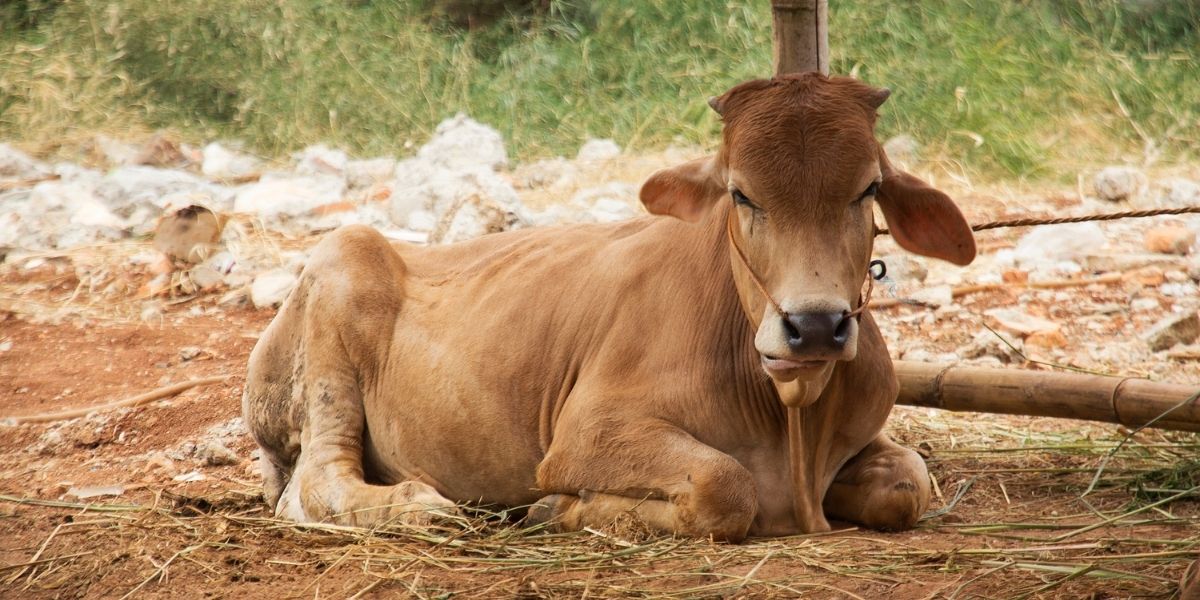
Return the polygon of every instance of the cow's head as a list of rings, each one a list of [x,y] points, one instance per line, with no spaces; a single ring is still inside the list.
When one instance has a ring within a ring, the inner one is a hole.
[[[970,229],[950,198],[913,176],[893,169],[873,133],[877,110],[889,93],[851,79],[808,73],[742,83],[709,103],[724,118],[723,143],[717,155],[654,173],[641,189],[641,199],[651,213],[671,215],[688,221],[727,220],[734,277],[742,305],[757,330],[754,343],[767,373],[778,382],[806,381],[826,372],[833,361],[854,359],[857,351],[858,321],[852,314],[861,304],[875,232],[873,205],[878,203],[898,244],[911,252],[964,265],[972,261],[976,246]]]

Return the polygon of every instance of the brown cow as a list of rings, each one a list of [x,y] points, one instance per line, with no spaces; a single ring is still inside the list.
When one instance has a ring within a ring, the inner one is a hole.
[[[660,530],[727,540],[828,530],[827,516],[882,529],[910,528],[928,505],[929,483],[923,460],[880,433],[898,392],[889,357],[876,323],[861,307],[874,235],[873,205],[878,202],[898,243],[914,252],[966,265],[974,256],[974,238],[958,210],[944,194],[890,167],[873,134],[876,111],[888,94],[850,79],[809,74],[745,83],[711,102],[725,123],[719,154],[653,174],[641,191],[649,212],[674,217],[515,231],[441,247],[393,246],[368,227],[344,227],[320,242],[293,292],[250,356],[244,418],[262,449],[266,498],[284,518],[368,525],[392,518],[421,522],[424,508],[469,501],[515,506],[534,504],[529,516],[569,530],[604,524],[627,512]]]

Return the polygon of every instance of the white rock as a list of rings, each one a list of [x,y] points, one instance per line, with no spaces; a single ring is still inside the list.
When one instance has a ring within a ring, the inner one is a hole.
[[[1164,192],[1160,203],[1165,206],[1172,207],[1190,206],[1200,204],[1200,184],[1187,179],[1176,178],[1164,182]]]
[[[1004,308],[996,308],[985,311],[986,315],[993,318],[999,326],[1010,331],[1024,335],[1057,331],[1060,326],[1056,323],[1024,312],[1016,309]]]
[[[70,223],[91,227],[106,227],[116,229],[124,228],[125,223],[110,211],[96,198],[78,203],[71,207]]]
[[[93,140],[94,147],[104,158],[108,164],[120,166],[136,164],[141,154],[141,149],[136,145],[104,135],[97,135]]]
[[[977,359],[985,357],[991,357],[1005,364],[1018,363],[1022,362],[1020,351],[1023,347],[1023,341],[1020,337],[1014,338],[1006,337],[1002,339],[996,333],[986,330],[981,330],[976,333],[971,343],[960,347],[957,351],[958,355],[966,359]]]
[[[1147,184],[1147,178],[1141,170],[1128,166],[1110,166],[1100,170],[1093,178],[1094,189],[1097,196],[1101,199],[1113,202],[1134,199],[1143,192]]]
[[[503,139],[497,131],[470,118],[460,112],[455,117],[442,121],[437,127],[431,140],[419,149],[417,157],[423,159],[436,166],[453,170],[482,168],[495,169],[506,166],[507,160]]]
[[[579,168],[575,162],[567,160],[561,156],[549,159],[545,159],[517,167],[513,175],[516,186],[526,189],[537,189],[541,188],[558,189],[569,188],[579,177]]]
[[[935,308],[939,308],[953,304],[953,294],[952,287],[948,285],[941,286],[936,286],[926,287],[919,290],[910,295],[911,299],[915,300],[921,303]]]
[[[1099,225],[1092,223],[1073,224],[1036,227],[1021,238],[1013,252],[1013,257],[1018,265],[1025,267],[1041,263],[1078,260],[1103,248],[1108,242],[1107,237]]]
[[[0,178],[25,179],[33,179],[46,176],[51,171],[47,165],[14,148],[8,144],[0,144]]]
[[[397,162],[393,157],[381,157],[367,160],[352,160],[345,163],[344,171],[348,184],[353,188],[363,188],[390,180],[393,176]]]
[[[638,194],[638,188],[625,182],[611,182],[604,185],[581,190],[572,197],[571,204],[582,209],[584,213],[579,220],[587,222],[612,222],[624,220],[638,216],[642,213],[639,207]]]
[[[1151,311],[1156,311],[1160,309],[1161,305],[1157,299],[1149,297],[1134,298],[1130,303],[1130,310],[1138,312]]]
[[[614,141],[608,138],[603,139],[589,138],[581,147],[577,155],[576,160],[581,161],[596,161],[609,160],[620,156],[621,150],[620,146]]]
[[[492,170],[478,168],[454,170],[439,167],[419,158],[402,161],[397,167],[397,176],[392,185],[394,190],[389,202],[389,213],[394,223],[416,230],[431,230],[422,228],[429,223],[422,215],[412,216],[420,211],[426,211],[435,215],[435,223],[441,224],[450,220],[471,220],[457,215],[470,203],[474,208],[465,208],[465,216],[478,209],[491,213],[495,209],[503,213],[506,228],[524,225],[527,221],[526,212],[512,186]],[[455,231],[464,235],[470,231],[490,230],[490,226],[483,228],[472,226],[454,226]],[[495,220],[488,216],[486,220],[490,223]]]
[[[235,212],[256,214],[268,222],[279,223],[288,218],[307,214],[319,206],[339,202],[345,193],[345,182],[340,176],[320,175],[295,177],[280,175],[269,175],[263,177],[260,181],[240,187],[235,196],[233,206]]]
[[[207,290],[215,287],[222,283],[224,274],[209,266],[201,264],[189,270],[190,281],[200,290]]]
[[[261,168],[261,162],[255,157],[233,151],[216,142],[206,144],[202,151],[202,161],[201,172],[207,177],[217,179],[231,179],[246,176],[256,172]]]
[[[296,172],[305,175],[343,175],[349,160],[347,153],[339,149],[334,149],[322,144],[315,144],[307,147],[292,157],[297,161]]]
[[[909,167],[915,164],[919,158],[920,154],[920,144],[914,137],[908,134],[900,134],[890,138],[884,142],[883,147],[886,154],[891,161],[903,167]]]
[[[924,282],[928,275],[928,269],[922,259],[904,254],[894,254],[881,257],[886,266],[886,277],[897,283],[917,283]]]
[[[274,307],[282,304],[297,282],[297,277],[288,269],[276,269],[261,274],[256,277],[251,287],[251,300],[255,307],[260,308]]]

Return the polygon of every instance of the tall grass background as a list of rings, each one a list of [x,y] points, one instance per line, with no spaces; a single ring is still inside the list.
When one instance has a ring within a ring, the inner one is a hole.
[[[461,111],[502,131],[518,161],[573,152],[587,136],[610,137],[638,151],[674,144],[713,145],[720,124],[704,100],[743,80],[771,74],[771,20],[768,0],[649,0],[629,1],[541,0],[538,10],[467,27],[457,26],[433,0],[12,0],[0,8],[0,139],[20,142],[44,154],[63,151],[96,132],[132,138],[163,127],[193,140],[238,139],[265,155],[280,155],[312,142],[330,142],[362,155],[404,155],[444,118]],[[1194,161],[1200,148],[1200,0],[923,0],[919,2],[830,0],[831,70],[894,89],[879,126],[881,137],[907,132],[920,142],[924,156],[976,175],[1060,178],[1084,163]]]

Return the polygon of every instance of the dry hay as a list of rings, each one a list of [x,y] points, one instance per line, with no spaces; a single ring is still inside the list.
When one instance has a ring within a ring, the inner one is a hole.
[[[1194,457],[1200,444],[1192,434],[1140,432],[1118,448],[1122,436],[1098,425],[1074,424],[1069,430],[1031,419],[993,416],[967,418],[918,409],[901,409],[891,433],[925,453],[938,486],[934,507],[916,531],[892,534],[849,529],[824,534],[753,540],[736,545],[652,535],[630,522],[612,528],[565,534],[524,527],[510,514],[474,509],[424,530],[385,525],[371,530],[327,525],[300,525],[272,518],[253,482],[231,481],[219,492],[191,495],[159,490],[141,502],[83,503],[0,496],[0,531],[39,530],[29,546],[1,551],[0,584],[25,597],[200,595],[204,589],[221,596],[362,597],[374,594],[427,598],[560,597],[823,597],[881,598],[1169,597],[1182,570],[1200,553],[1199,466]],[[1098,486],[1081,497],[1099,471]]]

